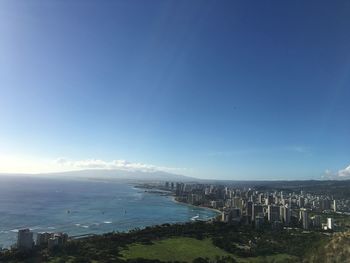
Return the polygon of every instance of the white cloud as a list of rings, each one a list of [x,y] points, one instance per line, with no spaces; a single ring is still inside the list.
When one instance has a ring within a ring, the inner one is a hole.
[[[131,171],[153,172],[157,171],[174,172],[180,172],[186,170],[185,168],[178,168],[158,166],[147,164],[135,162],[131,162],[124,160],[118,160],[106,161],[98,159],[93,159],[79,160],[75,161],[64,158],[58,158],[55,162],[59,165],[63,166],[67,168],[76,170],[77,169],[115,169]]]
[[[327,179],[333,179],[337,180],[346,179],[350,179],[350,165],[345,168],[340,170],[337,172],[333,172],[327,169],[322,177],[322,178]]]
[[[338,176],[343,178],[345,177],[349,177],[350,179],[350,165],[346,167],[346,168],[339,171],[338,172]]]
[[[0,153],[0,173],[10,173],[33,174],[43,173],[62,172],[89,169],[115,169],[131,171],[153,172],[160,171],[179,174],[183,174],[191,172],[192,169],[161,166],[159,166],[137,162],[131,162],[124,160],[118,160],[106,161],[99,159],[92,159],[74,160],[62,157],[55,159],[45,158],[29,155],[22,155],[7,153],[6,154]]]

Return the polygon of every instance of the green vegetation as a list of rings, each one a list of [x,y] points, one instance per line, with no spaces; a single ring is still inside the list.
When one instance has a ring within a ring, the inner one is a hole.
[[[171,238],[155,242],[151,245],[138,244],[134,244],[130,245],[127,249],[123,250],[121,253],[125,259],[141,258],[152,259],[157,259],[163,261],[172,261],[191,262],[195,259],[200,257],[205,258],[212,260],[218,257],[230,256],[230,254],[219,248],[215,247],[210,239],[199,240],[192,238],[180,237],[178,238]]]
[[[309,253],[303,262],[310,262],[314,263],[323,262],[350,262],[350,232],[343,232],[341,233],[337,233],[332,236],[327,242],[324,241],[318,246],[317,253]]]
[[[265,256],[242,258],[235,256],[213,245],[212,240],[208,238],[202,240],[198,240],[193,238],[180,238],[171,238],[154,242],[153,244],[133,244],[129,246],[124,250],[121,253],[124,259],[138,259],[136,258],[153,259],[168,262],[178,261],[179,262],[192,262],[196,259],[201,258],[211,261],[214,261],[218,258],[233,259],[232,262],[247,263],[275,262],[274,263],[296,262],[299,258],[285,254],[278,254],[270,256]]]
[[[242,263],[292,263],[300,261],[297,259],[299,258],[290,255],[284,254],[275,254],[277,255],[267,256],[262,256],[250,258],[239,258],[237,261],[237,262]]]
[[[299,229],[273,231],[268,224],[262,231],[257,231],[250,225],[243,225],[227,224],[218,222],[212,223],[196,222],[181,224],[167,224],[139,229],[125,233],[110,233],[78,240],[69,241],[65,246],[53,251],[38,248],[28,253],[22,253],[14,250],[0,255],[0,262],[68,262],[75,263],[82,262],[86,263],[93,262],[105,263],[114,262],[192,262],[197,263],[218,262],[301,262],[306,256],[318,253],[318,248],[328,242],[331,237],[319,232],[305,232]]]

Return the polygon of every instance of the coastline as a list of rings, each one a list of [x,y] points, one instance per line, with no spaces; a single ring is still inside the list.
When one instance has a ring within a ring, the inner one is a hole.
[[[223,212],[218,209],[212,208],[211,207],[195,205],[183,202],[176,200],[176,198],[171,191],[167,190],[160,189],[156,187],[152,186],[146,187],[143,185],[134,185],[132,186],[136,189],[146,189],[145,193],[146,192],[153,194],[166,193],[168,194],[162,196],[169,196],[174,203],[176,203],[194,207],[199,208],[207,209],[215,212],[218,214],[214,216],[209,218],[210,219],[204,221],[208,221],[214,219]],[[154,189],[158,189],[154,191],[151,190]]]
[[[208,207],[202,206],[198,206],[190,204],[183,202],[177,201],[173,195],[168,195],[174,203],[177,203],[183,205],[206,209],[213,211],[217,213],[217,215],[209,218],[206,220],[202,220],[203,222],[207,222],[211,220],[216,218],[218,215],[222,213],[220,210]],[[98,234],[90,234],[93,236],[100,236],[106,234],[111,233],[113,232],[104,232],[106,233]],[[87,238],[89,237],[83,236],[79,237],[73,238],[77,240],[82,240]],[[127,233],[133,229],[129,229],[131,230],[121,231],[122,232],[123,232]],[[147,192],[151,194],[155,194],[157,193],[151,192]],[[190,218],[187,222],[192,222]],[[142,229],[146,227],[144,227],[139,228]],[[170,223],[168,224],[172,224],[174,223]],[[156,225],[151,225],[154,226]]]
[[[217,209],[204,206],[199,206],[183,202],[178,201],[175,196],[170,196],[173,202],[186,205],[189,206],[195,207],[198,208],[202,208],[206,209],[211,210],[217,213],[217,215],[213,217],[212,217],[209,219],[208,220],[215,218],[217,218],[215,217],[222,213],[223,212]]]
[[[41,210],[32,210],[42,217],[46,217],[46,220],[40,221],[35,218],[30,220],[14,217],[16,222],[12,224],[10,220],[5,224],[1,225],[0,232],[0,243],[2,248],[9,248],[17,242],[17,233],[11,230],[29,228],[34,234],[34,239],[37,232],[47,232],[51,233],[60,232],[66,233],[71,237],[77,239],[84,238],[79,235],[101,235],[115,231],[122,232],[127,232],[135,229],[164,224],[192,222],[191,218],[195,216],[198,212],[202,219],[209,220],[217,215],[207,210],[203,210],[191,211],[187,206],[176,207],[180,205],[175,203],[171,192],[135,188],[133,184],[110,184],[106,191],[106,199],[100,199],[98,193],[100,188],[106,189],[105,183],[101,182],[97,183],[90,181],[84,181],[84,192],[74,192],[77,199],[68,199],[67,203],[59,203],[62,209],[51,213],[49,208],[57,209],[50,205]],[[180,211],[179,215],[173,215],[160,211],[158,216],[159,205],[155,205],[151,216],[146,214],[147,223],[139,209],[128,208],[129,200],[135,199],[132,204],[138,206],[151,205],[153,208],[152,202],[165,204],[165,209],[175,207],[176,208],[168,211]],[[58,189],[57,194],[62,195],[66,185],[77,187],[81,187],[81,182],[64,181],[59,186],[54,179],[47,181],[45,177],[41,182],[45,189],[53,188]],[[41,195],[37,195],[36,181],[30,180],[26,187],[18,188],[22,191],[30,193],[30,199],[24,200],[25,204],[38,201]],[[96,196],[96,202],[93,206],[83,201],[82,194],[88,191],[90,196]],[[128,219],[131,215],[132,210],[139,219],[132,222]],[[146,204],[143,200],[140,195],[150,195]],[[90,216],[89,208],[99,209]],[[9,210],[8,213],[19,211],[15,206],[13,210]],[[123,195],[131,198],[128,199],[121,199]],[[74,203],[79,204],[78,208],[74,209]],[[104,205],[103,200],[107,200],[108,204]],[[2,195],[11,193],[2,191]],[[125,215],[125,209],[129,212]],[[51,215],[56,215],[53,219]]]

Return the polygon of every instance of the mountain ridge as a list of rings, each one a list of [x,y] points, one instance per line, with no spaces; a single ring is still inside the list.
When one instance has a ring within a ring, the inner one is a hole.
[[[59,172],[37,173],[0,173],[0,175],[11,176],[11,175],[20,176],[44,177],[81,179],[83,178],[88,179],[110,179],[127,180],[150,181],[187,181],[185,182],[200,180],[200,179],[178,174],[161,171],[142,171],[134,170],[112,169],[86,169],[80,170]]]

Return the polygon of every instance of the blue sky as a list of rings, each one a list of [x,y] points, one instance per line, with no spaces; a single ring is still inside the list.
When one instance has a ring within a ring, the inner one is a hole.
[[[328,170],[336,173],[350,164],[350,123],[349,119],[350,73],[350,2],[342,1],[102,1],[0,1],[0,152],[0,172],[24,172],[51,171],[72,168],[62,167],[54,160],[64,157],[69,164],[94,160],[104,163],[120,160],[158,167],[201,178],[238,179],[300,179],[319,178]]]

